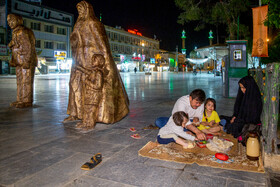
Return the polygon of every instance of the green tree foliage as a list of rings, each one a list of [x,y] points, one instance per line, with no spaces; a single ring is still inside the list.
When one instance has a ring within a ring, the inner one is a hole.
[[[214,0],[174,0],[177,7],[183,11],[178,18],[178,23],[182,24],[194,21],[198,23],[194,30],[200,30],[204,28],[206,24],[211,24],[213,25],[222,24],[226,26],[230,39],[236,39],[238,27],[238,17],[244,12],[248,10],[249,0],[218,0],[220,1]],[[239,35],[244,38],[248,36],[249,32],[248,26],[240,23],[239,26]]]
[[[197,31],[202,29],[205,28],[205,24],[209,23],[210,21],[211,9],[206,8],[214,6],[214,1],[212,0],[175,0],[175,3],[177,7],[183,11],[179,16],[178,19],[178,23],[184,25],[184,23],[187,23],[192,21],[196,21],[197,23],[197,25],[195,29],[193,29]]]
[[[280,48],[280,5],[279,0],[262,0],[262,5],[266,5],[267,4],[269,5],[268,10],[267,18],[265,22],[265,25],[269,27],[270,31],[269,34],[270,32],[269,36],[271,43],[269,43],[268,50],[269,57],[263,58],[261,58],[261,62],[265,64],[276,62],[279,62],[280,64],[280,52],[279,54]]]
[[[280,63],[280,54],[279,56],[280,48],[280,34],[278,34],[278,36],[274,39],[270,45],[269,44],[268,51],[269,57],[261,58],[261,62],[264,64],[272,63],[275,62]]]
[[[265,24],[270,27],[271,26],[277,28],[275,29],[280,29],[280,4],[279,0],[262,0],[262,4],[264,5],[268,4],[269,6],[269,8],[267,18]]]

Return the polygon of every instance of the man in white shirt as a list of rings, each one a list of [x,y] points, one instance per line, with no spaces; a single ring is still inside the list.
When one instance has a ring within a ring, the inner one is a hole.
[[[200,122],[202,121],[204,106],[203,102],[205,101],[206,97],[205,92],[201,89],[196,89],[192,91],[190,95],[183,96],[177,100],[172,111],[172,116],[175,112],[179,111],[183,111],[188,114],[188,115],[190,119],[186,125],[186,128],[196,134],[197,138],[201,140],[206,139],[206,137],[204,133],[191,124],[194,117],[198,117]],[[165,125],[169,119],[170,118],[162,119],[166,117],[162,117],[161,120],[159,117],[156,121],[156,125],[161,128],[161,127]]]

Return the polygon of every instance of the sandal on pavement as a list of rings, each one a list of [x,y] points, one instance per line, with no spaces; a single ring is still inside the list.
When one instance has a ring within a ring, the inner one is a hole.
[[[91,156],[91,161],[92,163],[96,163],[97,166],[102,160],[102,157],[101,153],[99,153],[95,154],[92,158]]]
[[[129,129],[131,132],[135,132],[137,130],[133,127]]]
[[[142,137],[138,134],[134,134],[130,136],[135,139],[140,139]]]
[[[84,170],[89,170],[93,169],[96,165],[92,164],[94,163],[87,162],[81,166],[81,169]]]
[[[102,159],[102,155],[99,153],[97,154],[92,157],[91,158],[91,162],[87,162],[81,166],[81,169],[84,170],[90,170],[97,166],[100,162],[101,164]]]

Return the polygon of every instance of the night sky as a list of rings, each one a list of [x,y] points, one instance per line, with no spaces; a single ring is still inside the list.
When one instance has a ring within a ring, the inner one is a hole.
[[[120,26],[126,30],[129,29],[137,29],[145,36],[152,38],[156,35],[156,37],[160,42],[160,48],[170,51],[176,51],[176,46],[177,44],[180,52],[182,46],[181,38],[181,33],[183,29],[186,31],[186,43],[187,55],[196,45],[198,48],[209,45],[208,37],[208,33],[211,28],[210,27],[199,32],[193,31],[195,24],[189,24],[183,26],[177,23],[177,18],[180,12],[180,11],[175,5],[174,0],[103,0],[87,0],[92,4],[97,18],[102,12],[102,22],[106,25],[114,27],[116,26]],[[42,5],[74,14],[74,15],[76,21],[77,15],[76,4],[81,0],[43,0]]]

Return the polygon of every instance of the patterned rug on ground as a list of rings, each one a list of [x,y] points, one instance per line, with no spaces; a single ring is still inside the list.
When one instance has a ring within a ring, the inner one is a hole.
[[[200,148],[197,146],[192,149],[184,149],[179,145],[175,143],[171,143],[166,145],[160,144],[156,142],[149,142],[137,152],[139,155],[145,157],[162,160],[176,162],[180,163],[191,164],[196,163],[201,166],[206,166],[225,169],[255,172],[259,172],[263,173],[264,170],[261,158],[257,161],[253,161],[249,160],[246,156],[246,148],[241,144],[237,142],[237,140],[230,135],[224,133],[220,138],[228,139],[234,143],[233,147],[231,149],[227,154],[230,158],[226,161],[222,161],[215,158],[215,152],[210,151],[208,148]]]

